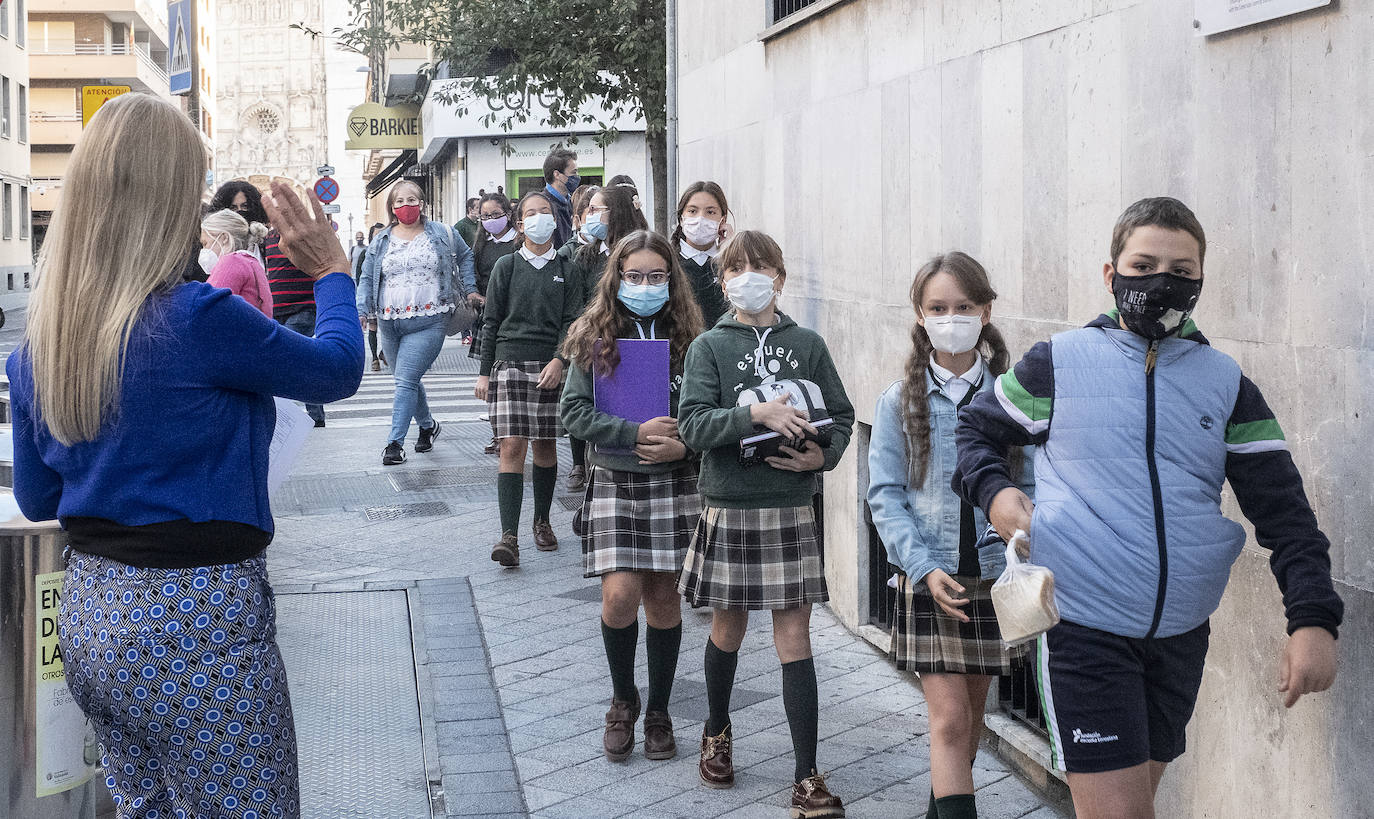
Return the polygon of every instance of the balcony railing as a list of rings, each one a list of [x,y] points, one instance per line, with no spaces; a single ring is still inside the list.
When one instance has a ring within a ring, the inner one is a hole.
[[[111,44],[38,41],[30,44],[29,50],[32,55],[47,56],[136,56],[141,66],[152,73],[160,82],[159,88],[169,87],[169,78],[166,68],[153,59],[147,51],[136,44],[120,43]]]

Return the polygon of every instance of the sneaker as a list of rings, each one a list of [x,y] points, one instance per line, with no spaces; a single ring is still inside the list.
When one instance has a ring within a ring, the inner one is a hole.
[[[840,798],[830,793],[821,774],[813,770],[812,775],[794,784],[791,800],[790,815],[791,819],[841,819],[846,816],[844,807]]]
[[[429,428],[420,428],[418,440],[414,448],[417,453],[424,453],[433,450],[433,441],[439,436],[441,429],[440,424],[436,419],[433,427]]]
[[[537,549],[541,551],[553,551],[558,549],[558,540],[549,522],[545,520],[536,520],[533,525],[533,533]]]
[[[374,372],[379,372],[381,368],[381,364],[379,359],[373,358],[371,365],[371,370]]]
[[[499,455],[499,443],[497,439],[493,438],[489,444],[484,449],[484,454],[491,455]]]
[[[518,541],[516,535],[512,533],[506,533],[495,545],[491,553],[491,559],[504,567],[515,567],[519,565]]]
[[[386,466],[401,464],[406,460],[406,455],[401,441],[392,441],[385,447],[382,459],[382,464]]]
[[[571,469],[566,480],[566,486],[569,491],[576,491],[584,489],[586,485],[586,471],[584,466],[580,465],[574,465]]]

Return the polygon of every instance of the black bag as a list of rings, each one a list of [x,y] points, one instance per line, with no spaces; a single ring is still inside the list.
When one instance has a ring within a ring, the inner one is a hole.
[[[807,439],[824,448],[830,446],[833,421],[826,411],[820,388],[813,382],[801,379],[771,382],[742,391],[736,403],[740,407],[773,400],[787,394],[791,405],[805,409],[809,420],[816,429],[815,433],[807,432],[800,438],[792,438],[755,423],[753,433],[741,439],[738,460],[743,466],[750,467],[765,463],[766,458],[782,456],[779,449],[784,446],[798,450]]]

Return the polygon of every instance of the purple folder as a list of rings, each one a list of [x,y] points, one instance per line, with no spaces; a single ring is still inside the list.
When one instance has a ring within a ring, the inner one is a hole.
[[[670,344],[669,340],[617,339],[620,361],[618,366],[610,375],[602,376],[593,371],[593,393],[594,405],[597,410],[635,423],[670,415]],[[596,445],[596,451],[609,454],[628,454],[634,450]]]

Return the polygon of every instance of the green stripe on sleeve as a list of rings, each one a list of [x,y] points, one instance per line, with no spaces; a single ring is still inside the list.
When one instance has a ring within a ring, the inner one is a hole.
[[[1010,370],[999,377],[999,384],[1002,395],[1018,409],[1031,422],[1047,421],[1051,416],[1053,399],[1049,397],[1037,397],[1033,395],[1022,386],[1015,375],[1014,370]]]
[[[1276,419],[1270,418],[1242,423],[1235,423],[1228,425],[1225,436],[1225,442],[1229,445],[1237,445],[1268,441],[1284,441],[1285,437]]]

